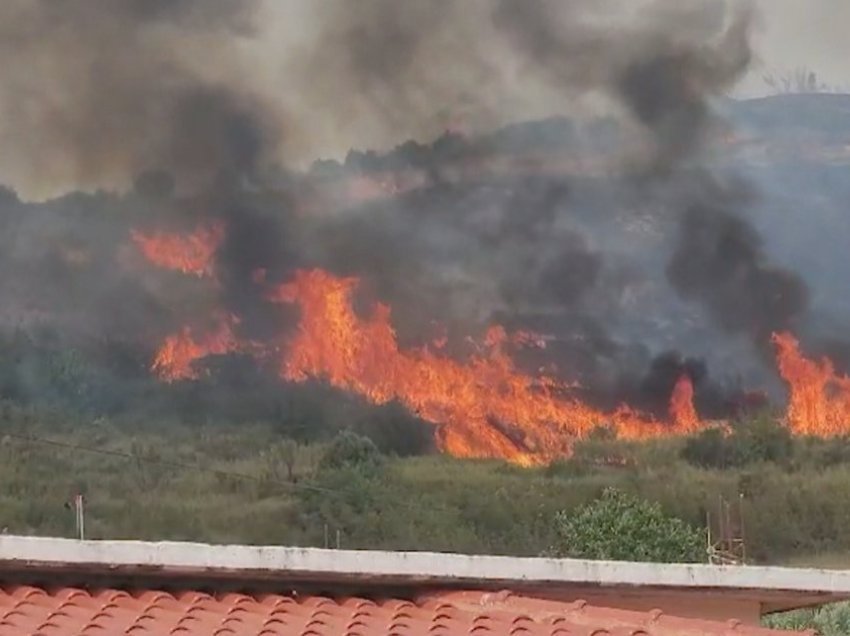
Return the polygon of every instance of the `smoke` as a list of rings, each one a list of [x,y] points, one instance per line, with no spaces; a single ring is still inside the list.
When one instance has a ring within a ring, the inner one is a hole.
[[[746,333],[757,348],[766,351],[772,331],[791,328],[807,307],[807,291],[802,281],[791,272],[769,264],[755,228],[742,215],[754,196],[743,187],[723,183],[706,170],[705,141],[717,122],[710,101],[723,94],[740,79],[751,61],[749,34],[752,12],[748,5],[739,5],[725,16],[720,3],[681,4],[659,3],[633,31],[615,39],[602,38],[581,19],[589,14],[580,2],[565,9],[556,3],[524,3],[517,0],[504,0],[497,15],[528,57],[570,91],[599,87],[611,94],[649,135],[653,152],[651,160],[637,167],[641,179],[665,179],[665,184],[684,193],[677,205],[681,228],[667,271],[672,286],[684,298],[702,303],[716,324],[724,330]]]
[[[705,177],[699,187],[704,190],[691,194],[693,199],[687,202],[680,230],[679,242],[668,266],[667,275],[674,288],[685,298],[694,298],[703,303],[716,323],[729,332],[746,334],[758,348],[768,352],[770,335],[777,331],[795,330],[807,307],[808,291],[802,280],[792,272],[770,264],[756,230],[735,211],[749,202],[750,194],[739,184],[722,185]]]
[[[293,2],[284,7],[259,0],[104,1],[70,0],[61,4],[13,0],[0,7],[0,49],[6,62],[0,74],[3,147],[15,149],[16,162],[4,168],[19,182],[32,182],[36,173],[42,190],[66,181],[87,187],[128,183],[141,170],[152,168],[176,172],[179,181],[206,179],[215,171],[291,159],[289,152],[315,152],[327,136],[351,137],[352,128],[362,128],[360,140],[371,147],[415,135],[435,136],[459,118],[484,127],[545,112],[577,109],[581,97],[596,93],[623,107],[652,133],[667,164],[691,151],[699,142],[707,115],[706,98],[728,89],[748,65],[747,11],[727,15],[724,2],[647,3],[630,12],[612,2],[530,3],[507,0],[431,3],[400,3],[390,0]],[[297,26],[278,32],[267,23],[274,18]],[[269,46],[270,38],[279,36],[286,43]]]
[[[19,180],[33,190],[48,192],[58,184],[70,183],[85,187],[126,184],[141,170],[153,168],[171,171],[187,181],[208,178],[217,171],[255,163],[267,149],[275,147],[278,121],[257,104],[261,100],[234,80],[240,68],[239,41],[254,32],[258,3],[233,0],[93,0],[46,1],[12,0],[0,6],[0,54],[5,60],[0,75],[0,141],[14,156],[14,162],[4,162],[7,179]]]
[[[712,386],[703,364],[679,353],[658,359],[658,352],[692,347],[698,332],[719,346],[742,334],[763,351],[772,330],[794,327],[807,310],[807,290],[799,278],[773,264],[746,214],[756,194],[714,174],[708,144],[721,123],[713,106],[746,72],[752,56],[749,44],[752,13],[747,2],[645,2],[629,9],[612,0],[457,0],[439,3],[380,0],[276,3],[233,0],[10,0],[0,7],[0,135],[7,159],[0,161],[1,178],[40,193],[70,182],[75,188],[117,187],[128,194],[73,195],[38,206],[0,192],[3,271],[14,273],[3,286],[7,306],[58,314],[63,306],[78,307],[79,323],[107,328],[111,338],[130,333],[151,345],[176,328],[221,310],[239,317],[240,336],[266,341],[280,335],[281,308],[266,301],[267,284],[286,280],[299,267],[319,267],[363,278],[361,301],[387,301],[404,343],[431,339],[435,321],[461,336],[478,333],[493,322],[542,331],[554,344],[526,356],[529,367],[551,366],[592,386],[607,404],[630,394],[653,411],[681,373],[692,375],[699,393]],[[185,231],[207,221],[224,221],[227,237],[215,256],[216,284],[206,286],[171,273],[151,272],[128,243],[130,228]],[[366,139],[370,149],[407,138],[432,139],[450,128],[491,129],[502,122],[554,112],[576,117],[487,135],[444,135],[428,147],[412,141],[387,154],[351,153],[344,165],[330,161],[307,173],[297,171],[300,158],[341,139]],[[378,199],[319,196],[327,189],[359,180],[381,191]],[[269,18],[285,14],[295,21],[285,42],[269,45]],[[582,116],[597,106],[615,124],[594,127]],[[409,189],[380,184],[412,175]],[[579,169],[564,177],[563,163]]]
[[[709,99],[724,93],[743,75],[751,59],[748,36],[751,14],[748,4],[736,4],[729,11],[725,2],[654,3],[629,24],[599,25],[600,16],[618,8],[608,3],[588,2],[559,3],[555,2],[526,3],[519,0],[501,0],[495,15],[497,24],[510,36],[536,72],[545,72],[568,96],[588,91],[601,91],[616,100],[649,133],[655,155],[650,165],[668,169],[697,153],[712,120]]]

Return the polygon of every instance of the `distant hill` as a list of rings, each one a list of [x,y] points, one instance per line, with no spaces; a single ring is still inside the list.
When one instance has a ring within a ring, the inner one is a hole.
[[[785,94],[755,99],[741,100],[728,100],[722,108],[736,127],[744,128],[755,134],[769,138],[789,135],[825,138],[834,141],[842,140],[850,142],[850,94]]]
[[[603,118],[581,124],[568,117],[553,117],[548,119],[512,123],[482,135],[470,137],[449,131],[429,144],[409,140],[386,152],[351,150],[342,164],[332,160],[315,162],[311,172],[317,176],[329,176],[410,170],[422,170],[432,174],[440,168],[456,162],[485,161],[494,157],[511,157],[516,168],[518,159],[550,156],[568,150],[568,155],[586,159],[608,155],[626,140],[621,127],[614,118]],[[850,94],[813,93],[809,94],[785,94],[745,100],[724,99],[719,106],[721,116],[729,122],[733,131],[743,136],[739,141],[754,142],[762,146],[783,149],[769,153],[774,162],[782,156],[793,161],[803,159],[817,163],[850,160]],[[800,151],[800,144],[806,145],[806,153]]]

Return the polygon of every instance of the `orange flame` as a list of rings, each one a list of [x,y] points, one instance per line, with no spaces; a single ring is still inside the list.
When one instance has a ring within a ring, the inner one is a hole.
[[[213,276],[213,258],[225,235],[224,223],[217,222],[205,227],[200,227],[188,235],[171,234],[162,232],[146,234],[134,230],[130,233],[134,242],[148,260],[159,267],[178,271],[196,276],[200,278]]]
[[[471,356],[465,364],[439,355],[426,347],[404,351],[399,349],[388,306],[378,303],[368,318],[357,317],[350,298],[358,283],[357,278],[338,278],[322,270],[298,271],[293,281],[274,290],[272,301],[299,304],[302,313],[300,323],[281,366],[281,376],[290,381],[303,381],[310,377],[322,377],[334,386],[359,393],[376,404],[396,399],[426,420],[438,425],[437,440],[441,449],[459,457],[487,457],[504,458],[523,465],[539,464],[570,453],[573,441],[600,425],[613,426],[621,437],[637,438],[674,433],[675,429],[624,407],[611,414],[598,411],[569,396],[567,385],[547,376],[533,377],[520,372],[502,346],[507,339],[503,328],[495,327],[487,332],[485,352]]]
[[[850,378],[836,374],[832,362],[826,358],[816,361],[807,359],[801,354],[798,341],[789,333],[778,333],[773,335],[773,341],[777,348],[777,357],[780,374],[789,386],[789,401],[787,411],[787,420],[789,426],[795,434],[829,437],[850,433]]]
[[[697,431],[703,426],[695,408],[693,400],[694,394],[694,388],[691,378],[686,374],[682,374],[675,385],[670,400],[669,410],[670,418],[677,430],[687,434],[693,432]]]
[[[219,317],[219,324],[215,330],[205,335],[200,340],[196,340],[190,327],[185,327],[178,333],[167,337],[155,356],[151,369],[161,380],[169,383],[181,380],[197,379],[199,375],[198,370],[193,366],[196,361],[210,355],[224,354],[232,352],[238,349],[238,344],[231,327],[238,322],[234,317]]]

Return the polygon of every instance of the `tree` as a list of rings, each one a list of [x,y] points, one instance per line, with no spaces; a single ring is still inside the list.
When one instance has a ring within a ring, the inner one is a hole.
[[[552,556],[605,560],[657,562],[702,562],[706,556],[703,531],[691,527],[682,520],[665,515],[658,504],[639,499],[609,487],[600,498],[580,508],[575,513],[557,512],[555,533],[557,544],[550,549]]]
[[[272,444],[264,454],[267,466],[267,470],[270,477],[276,480],[281,480],[285,478],[289,482],[294,483],[298,481],[297,477],[295,473],[295,468],[300,450],[298,442],[292,439],[284,439]]]
[[[346,430],[339,433],[330,444],[319,464],[319,468],[323,470],[338,470],[352,468],[366,472],[373,472],[383,464],[383,458],[378,449],[371,439],[356,434],[350,431]]]
[[[766,414],[762,415],[742,424],[734,431],[733,440],[740,455],[739,465],[760,462],[784,463],[790,459],[793,453],[793,437],[789,429],[773,418]]]

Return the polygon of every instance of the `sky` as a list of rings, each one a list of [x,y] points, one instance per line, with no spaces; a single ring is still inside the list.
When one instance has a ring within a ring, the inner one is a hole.
[[[766,71],[779,74],[803,67],[815,72],[822,81],[835,88],[850,92],[850,0],[757,0],[759,11],[759,20],[753,35],[754,48],[758,59],[751,72],[741,87],[746,92],[765,92],[765,86],[762,77]]]

